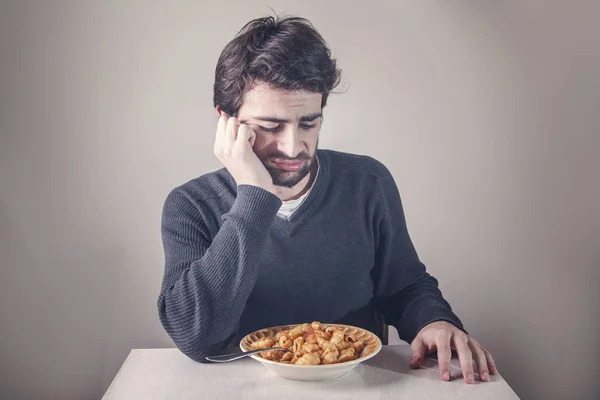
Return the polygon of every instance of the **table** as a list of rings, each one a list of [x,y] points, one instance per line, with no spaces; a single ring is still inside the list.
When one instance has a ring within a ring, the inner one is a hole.
[[[146,400],[169,399],[305,399],[445,399],[511,400],[519,398],[500,375],[491,376],[492,382],[480,382],[476,373],[476,383],[471,385],[464,383],[457,358],[452,360],[452,379],[448,383],[440,380],[437,362],[428,358],[419,370],[412,370],[408,365],[410,357],[410,345],[390,345],[384,347],[377,356],[361,364],[344,376],[333,380],[309,382],[293,381],[282,378],[266,369],[259,362],[248,357],[231,363],[215,364],[203,364],[192,361],[177,349],[134,349],[130,353],[105,394],[103,400],[140,399]]]

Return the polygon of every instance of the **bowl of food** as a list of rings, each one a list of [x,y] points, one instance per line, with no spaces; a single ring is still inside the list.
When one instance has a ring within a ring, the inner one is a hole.
[[[324,324],[316,322],[278,326],[259,330],[246,335],[240,342],[240,348],[244,351],[264,349],[266,351],[249,356],[261,363],[268,369],[285,378],[295,380],[325,380],[341,377],[353,369],[359,364],[375,356],[382,349],[382,344],[379,338],[370,331],[353,326],[338,324]],[[287,350],[268,350],[271,348],[283,348]]]

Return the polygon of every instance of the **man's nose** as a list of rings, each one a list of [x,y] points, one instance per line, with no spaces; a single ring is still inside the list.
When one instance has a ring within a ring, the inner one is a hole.
[[[302,144],[300,140],[299,135],[298,129],[294,127],[290,127],[281,133],[280,141],[279,139],[278,144],[278,150],[285,154],[286,156],[290,157],[294,157],[298,155],[302,150]]]

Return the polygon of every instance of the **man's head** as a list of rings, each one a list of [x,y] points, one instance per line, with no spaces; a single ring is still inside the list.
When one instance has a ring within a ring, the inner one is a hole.
[[[256,132],[254,150],[272,176],[275,185],[293,187],[307,175],[313,165],[322,119],[322,112],[329,94],[339,83],[341,74],[323,38],[306,19],[296,17],[278,18],[268,17],[250,21],[224,49],[217,63],[214,90],[214,104],[217,110],[237,118]]]

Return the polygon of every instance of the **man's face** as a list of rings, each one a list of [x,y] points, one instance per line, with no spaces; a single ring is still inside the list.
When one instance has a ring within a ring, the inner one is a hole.
[[[318,137],[321,126],[321,94],[302,91],[291,91],[279,89],[274,89],[263,83],[246,92],[243,99],[243,105],[239,108],[238,117],[240,123],[246,124],[257,134],[253,149],[272,177],[274,185],[291,188],[300,182],[310,171],[313,164],[318,142]]]

